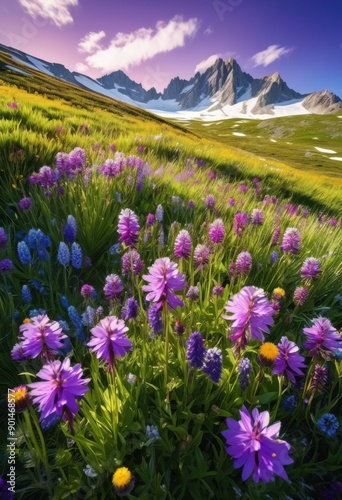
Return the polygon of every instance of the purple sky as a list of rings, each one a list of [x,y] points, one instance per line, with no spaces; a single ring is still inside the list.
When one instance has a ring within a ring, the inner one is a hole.
[[[290,87],[303,93],[326,89],[332,90],[342,98],[342,2],[337,0],[174,0],[170,2],[127,0],[1,0],[0,11],[0,42],[51,62],[59,62],[72,69],[96,78],[119,68],[146,88],[154,86],[159,90],[163,89],[174,75],[187,79],[193,76],[196,67],[205,68],[205,60],[214,61],[216,56],[236,58],[242,69],[257,78],[278,71]]]

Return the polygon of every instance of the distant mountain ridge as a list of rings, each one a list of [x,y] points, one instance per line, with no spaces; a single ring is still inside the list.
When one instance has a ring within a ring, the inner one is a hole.
[[[342,102],[338,96],[327,90],[305,95],[301,94],[290,88],[277,73],[257,79],[243,71],[235,59],[230,58],[226,60],[218,58],[214,64],[201,73],[197,72],[190,80],[173,77],[163,92],[159,92],[153,87],[147,90],[131,79],[121,70],[113,72],[96,79],[91,78],[78,72],[70,72],[63,64],[52,63],[36,58],[18,50],[0,44],[0,49],[10,54],[13,60],[32,68],[37,69],[49,75],[67,81],[83,88],[103,94],[158,113],[179,114],[189,111],[197,113],[201,117],[208,117],[228,118],[232,116],[261,117],[268,117],[282,115],[315,113],[320,114],[339,112],[342,108]]]

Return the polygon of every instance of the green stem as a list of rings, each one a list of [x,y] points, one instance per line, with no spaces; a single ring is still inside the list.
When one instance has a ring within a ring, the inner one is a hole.
[[[165,357],[164,378],[164,384],[166,395],[166,401],[169,402],[169,394],[167,389],[168,375],[168,369],[169,347],[169,317],[167,307],[167,302],[164,303],[163,313],[164,317],[165,333]]]

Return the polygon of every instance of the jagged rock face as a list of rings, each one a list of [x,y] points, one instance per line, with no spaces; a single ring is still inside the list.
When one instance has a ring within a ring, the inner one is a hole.
[[[141,84],[139,84],[130,79],[125,73],[120,70],[116,71],[97,79],[98,82],[106,89],[110,89],[117,88],[118,91],[136,101],[145,103],[152,99],[157,99],[161,95],[157,93],[155,88],[153,88],[148,91],[144,90]]]
[[[342,102],[340,98],[335,94],[325,89],[324,91],[312,93],[305,98],[302,104],[307,110],[313,113],[318,114],[328,114],[336,112],[341,111],[342,107]]]
[[[253,114],[273,114],[272,110],[273,104],[304,98],[304,96],[289,88],[285,82],[280,77],[279,73],[275,73],[272,75],[259,79],[253,80],[252,91],[252,97],[259,97],[252,111]]]
[[[176,77],[171,80],[169,84],[164,90],[162,97],[163,100],[175,99],[178,100],[181,93],[183,89],[187,86],[189,86],[190,82],[189,81],[184,79],[180,79],[179,77]]]

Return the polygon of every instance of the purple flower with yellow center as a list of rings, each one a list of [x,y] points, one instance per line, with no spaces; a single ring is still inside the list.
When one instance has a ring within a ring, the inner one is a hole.
[[[296,254],[298,253],[300,249],[301,237],[299,230],[296,228],[287,228],[284,234],[282,242],[280,246],[278,247],[285,253],[289,253]]]
[[[270,333],[269,328],[273,323],[273,310],[271,302],[267,298],[263,289],[252,286],[246,286],[231,299],[226,303],[225,310],[233,314],[229,315],[222,315],[223,319],[233,320],[231,327],[231,334],[229,338],[234,342],[236,351],[244,348],[249,339],[264,341],[264,337],[263,332]]]
[[[237,257],[235,264],[235,270],[238,275],[247,275],[250,270],[252,266],[252,258],[249,252],[241,252]]]
[[[177,258],[181,258],[188,259],[190,255],[192,246],[192,243],[190,235],[188,231],[184,229],[179,232],[179,233],[176,238],[174,246],[174,256]]]
[[[304,328],[303,331],[307,338],[303,343],[304,347],[309,350],[309,354],[315,358],[319,356],[328,360],[333,357],[338,349],[342,347],[342,337],[332,325],[330,321],[327,318],[321,317],[313,320],[312,322],[312,326],[308,328]]]
[[[198,244],[195,249],[194,252],[194,263],[196,270],[197,271],[201,269],[206,265],[209,263],[210,252],[210,248],[202,244]]]
[[[19,208],[24,211],[31,209],[32,205],[32,199],[28,197],[25,197],[20,200],[18,204]]]
[[[269,425],[270,416],[268,411],[259,413],[258,409],[254,408],[251,415],[244,405],[240,411],[241,420],[237,421],[231,418],[227,418],[226,422],[229,429],[221,432],[226,441],[226,452],[235,459],[234,468],[238,468],[243,467],[242,476],[242,480],[246,481],[248,477],[252,476],[254,482],[262,481],[266,483],[270,481],[274,481],[274,476],[277,475],[287,481],[288,477],[283,466],[294,462],[289,455],[289,451],[290,447],[287,442],[278,439],[281,424],[278,422],[270,426]]]
[[[40,421],[48,417],[57,416],[68,422],[73,432],[73,424],[74,416],[78,411],[79,408],[76,400],[83,397],[88,390],[87,385],[91,379],[83,379],[83,371],[81,365],[77,364],[73,366],[70,365],[70,358],[66,358],[62,361],[56,360],[45,365],[36,375],[43,380],[28,385],[31,389],[30,394],[34,404],[39,404],[40,417]]]
[[[124,242],[127,247],[134,247],[138,241],[139,233],[140,228],[137,215],[131,210],[127,208],[122,210],[119,215],[118,230],[117,230],[120,235],[119,241]]]
[[[222,219],[216,219],[211,225],[210,223],[209,233],[209,237],[211,242],[215,244],[219,244],[223,241],[225,234],[225,228]]]
[[[275,360],[275,364],[272,373],[275,374],[284,374],[294,385],[296,382],[296,376],[302,377],[305,374],[301,371],[307,367],[304,363],[304,357],[299,354],[299,347],[295,343],[291,341],[285,336],[283,336],[278,344],[279,354]]]
[[[178,265],[166,257],[157,259],[153,265],[149,269],[149,275],[143,275],[143,279],[149,283],[148,285],[144,285],[141,289],[145,292],[149,292],[145,298],[149,301],[153,301],[160,308],[167,303],[172,309],[176,309],[177,306],[184,306],[184,302],[171,292],[181,290],[185,287],[185,277],[178,270]]]
[[[96,355],[97,358],[105,360],[108,364],[110,370],[114,369],[116,361],[116,357],[123,357],[129,351],[133,349],[132,343],[126,335],[128,328],[123,320],[119,319],[115,316],[107,316],[98,323],[95,327],[90,330],[92,335],[90,340],[87,344]]]
[[[118,300],[119,297],[123,290],[123,288],[121,280],[116,274],[111,274],[106,277],[106,283],[103,289],[105,296],[107,300]]]
[[[317,280],[318,276],[321,272],[319,260],[315,258],[310,257],[305,260],[302,267],[300,271],[303,279],[310,280]]]
[[[63,334],[62,329],[57,321],[51,321],[48,316],[46,314],[33,317],[29,323],[22,324],[19,328],[21,335],[20,340],[23,352],[26,357],[35,358],[39,356],[46,361],[51,360],[58,350],[63,347],[62,339],[66,338],[66,334]]]

